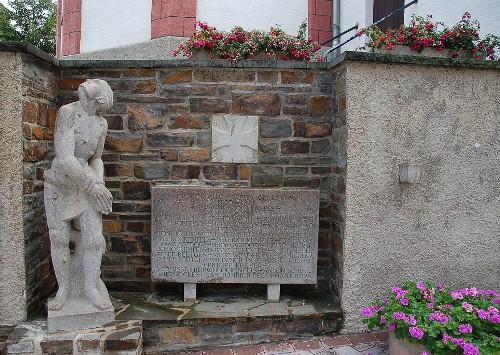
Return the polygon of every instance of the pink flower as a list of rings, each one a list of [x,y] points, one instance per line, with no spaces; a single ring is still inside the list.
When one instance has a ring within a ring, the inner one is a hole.
[[[372,307],[366,307],[368,308],[363,308],[361,312],[361,316],[367,318],[372,318],[375,313]]]
[[[451,337],[446,333],[444,333],[442,338],[442,342],[445,344],[447,344],[451,341],[453,341],[453,337]]]
[[[464,302],[463,302],[462,306],[465,311],[470,313],[473,312],[474,308],[470,303]]]
[[[380,320],[380,324],[386,324],[386,318],[383,316],[381,316]]]
[[[490,315],[489,319],[490,323],[495,324],[500,324],[500,315],[498,314],[493,314],[495,315]]]
[[[397,325],[395,323],[391,323],[388,327],[388,331],[390,332],[394,332],[396,329]]]
[[[449,317],[441,312],[439,311],[429,314],[428,320],[429,319],[431,321],[435,321],[439,323],[444,324],[448,323],[449,319]]]
[[[429,309],[433,309],[434,308],[434,304],[432,303],[427,303],[427,308]]]
[[[477,312],[478,318],[482,320],[487,320],[489,317],[489,313],[487,311],[480,309],[478,309]]]
[[[455,300],[459,299],[463,299],[464,297],[464,295],[459,291],[451,291],[450,293],[451,297]]]
[[[479,355],[480,353],[478,347],[473,344],[469,343],[464,343],[463,346],[464,355]]]
[[[405,298],[404,298],[400,300],[401,305],[405,306],[409,306],[409,300]]]
[[[407,318],[406,322],[407,324],[412,326],[416,326],[417,322],[414,316],[412,315],[411,315]]]
[[[425,333],[423,330],[417,327],[411,327],[410,326],[409,331],[410,336],[416,339],[421,340],[423,337]]]
[[[394,312],[392,316],[393,320],[400,320],[406,322],[407,322],[408,318],[404,313],[400,312]]]
[[[452,342],[459,347],[463,347],[464,343],[465,345],[465,340],[462,338],[454,338],[453,337]]]
[[[418,283],[417,281],[416,287],[418,290],[423,291],[426,289],[424,282],[420,281]]]
[[[460,324],[458,328],[459,332],[463,334],[471,334],[473,330],[471,325],[469,324]]]

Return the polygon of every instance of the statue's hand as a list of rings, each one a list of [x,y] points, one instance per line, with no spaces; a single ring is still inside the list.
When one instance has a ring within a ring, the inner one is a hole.
[[[112,210],[112,200],[113,198],[111,192],[102,184],[95,184],[91,190],[89,195],[96,201],[98,211],[104,214],[109,214]]]

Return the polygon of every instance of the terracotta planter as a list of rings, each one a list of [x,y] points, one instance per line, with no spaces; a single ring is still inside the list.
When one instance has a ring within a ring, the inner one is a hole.
[[[430,353],[425,347],[419,344],[411,343],[405,339],[399,339],[395,337],[393,333],[390,333],[389,338],[389,351],[390,355],[420,355],[424,352]]]
[[[472,55],[470,51],[458,51],[444,50],[440,51],[433,49],[429,48],[425,48],[420,52],[412,51],[410,47],[400,45],[396,45],[392,50],[388,50],[381,48],[372,48],[373,53],[378,53],[398,55],[407,55],[427,57],[432,57],[460,59],[465,60],[472,59]]]

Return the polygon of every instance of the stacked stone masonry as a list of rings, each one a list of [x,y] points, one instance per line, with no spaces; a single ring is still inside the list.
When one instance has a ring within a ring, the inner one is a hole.
[[[104,227],[108,250],[103,261],[103,278],[111,290],[146,291],[154,289],[150,276],[150,251],[151,221],[150,188],[154,185],[169,182],[184,184],[200,183],[211,186],[244,187],[303,187],[320,189],[321,193],[318,268],[318,287],[328,289],[333,265],[340,265],[331,258],[341,253],[334,251],[333,241],[339,244],[342,215],[339,204],[342,200],[343,173],[345,168],[345,160],[335,158],[342,152],[339,143],[343,122],[338,103],[346,100],[339,98],[332,99],[332,72],[308,69],[302,70],[179,67],[175,68],[86,69],[76,68],[62,68],[60,73],[58,105],[62,105],[76,99],[76,88],[87,78],[100,78],[108,81],[115,93],[115,104],[111,113],[105,116],[110,125],[104,153],[106,184],[115,197],[112,215],[105,216]],[[211,118],[220,114],[251,115],[258,116],[260,121],[258,164],[211,163]]]
[[[50,244],[46,222],[43,198],[43,172],[50,167],[50,163],[53,158],[54,152],[53,144],[55,123],[57,112],[56,98],[57,94],[57,70],[49,64],[30,55],[22,55],[22,108],[23,142],[23,172],[24,176],[23,185],[23,206],[25,246],[27,312],[31,314],[43,306],[46,299],[55,290],[56,284],[55,277],[52,271],[50,255]]]

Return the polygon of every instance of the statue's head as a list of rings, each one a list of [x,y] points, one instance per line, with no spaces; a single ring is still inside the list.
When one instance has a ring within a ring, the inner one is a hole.
[[[88,79],[83,83],[79,86],[78,93],[79,99],[83,107],[91,110],[95,110],[95,112],[100,113],[104,112],[108,110],[112,107],[113,103],[113,93],[110,86],[106,81],[98,79]]]

